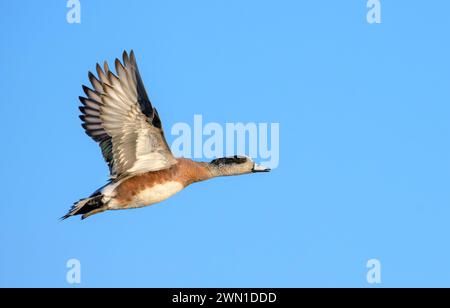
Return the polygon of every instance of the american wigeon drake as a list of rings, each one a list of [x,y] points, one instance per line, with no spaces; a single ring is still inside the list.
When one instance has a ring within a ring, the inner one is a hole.
[[[214,159],[210,162],[196,162],[190,159],[174,157],[165,139],[161,121],[157,111],[152,105],[148,97],[138,70],[134,53],[131,50],[130,55],[123,53],[123,64],[116,58],[115,63],[116,74],[113,74],[105,61],[103,69],[98,63],[96,67],[98,78],[89,71],[89,79],[93,88],[82,86],[87,97],[79,97],[83,106],[80,106],[82,125],[87,134],[99,143],[103,156],[109,167],[110,173],[110,182],[97,190],[89,197],[76,202],[71,209],[62,219],[81,214],[83,219],[106,210],[117,210],[143,207],[165,200],[190,184],[220,176],[227,176],[269,171],[270,169],[255,163],[248,157],[238,156]]]

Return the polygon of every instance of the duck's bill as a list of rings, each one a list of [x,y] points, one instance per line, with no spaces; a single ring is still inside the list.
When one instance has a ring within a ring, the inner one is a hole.
[[[260,172],[267,172],[271,171],[271,169],[265,166],[261,165],[255,163],[252,170],[253,173]]]

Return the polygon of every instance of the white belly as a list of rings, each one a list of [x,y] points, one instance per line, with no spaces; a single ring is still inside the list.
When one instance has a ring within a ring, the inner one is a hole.
[[[159,184],[152,187],[147,188],[137,193],[134,197],[132,201],[124,207],[120,205],[120,209],[127,208],[135,208],[147,206],[156,203],[160,202],[172,196],[184,188],[179,182],[171,181],[172,182],[167,182],[163,184]],[[114,210],[114,202],[112,202],[112,206]]]

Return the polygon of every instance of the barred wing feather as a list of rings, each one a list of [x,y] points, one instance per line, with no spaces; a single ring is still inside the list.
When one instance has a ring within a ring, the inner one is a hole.
[[[111,72],[106,61],[103,68],[98,63],[96,67],[98,78],[89,71],[89,78],[93,89],[83,86],[86,97],[79,97],[84,106],[80,107],[82,124],[87,134],[99,143],[103,155],[110,169],[110,174],[112,178],[130,174],[161,170],[168,168],[177,162],[174,158],[165,139],[160,119],[156,110],[152,105],[148,97],[137,67],[135,56],[132,50],[129,57],[125,51],[123,55],[123,64],[116,58],[115,63],[116,75]]]

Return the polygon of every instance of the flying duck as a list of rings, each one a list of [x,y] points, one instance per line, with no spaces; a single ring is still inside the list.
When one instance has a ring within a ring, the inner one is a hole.
[[[254,163],[251,158],[244,156],[237,156],[214,159],[210,162],[198,162],[184,158],[175,158],[172,154],[165,138],[161,121],[157,111],[149,100],[136,63],[134,52],[123,51],[123,61],[115,60],[115,75],[110,69],[106,61],[103,68],[97,63],[96,69],[98,77],[89,72],[88,76],[93,88],[83,86],[85,97],[79,97],[82,104],[80,118],[86,134],[99,144],[101,151],[110,171],[110,178],[108,183],[96,191],[90,196],[75,203],[70,210],[62,219],[81,214],[83,219],[108,210],[117,210],[143,207],[163,201],[193,183],[221,176],[227,176],[270,171],[269,168]]]

